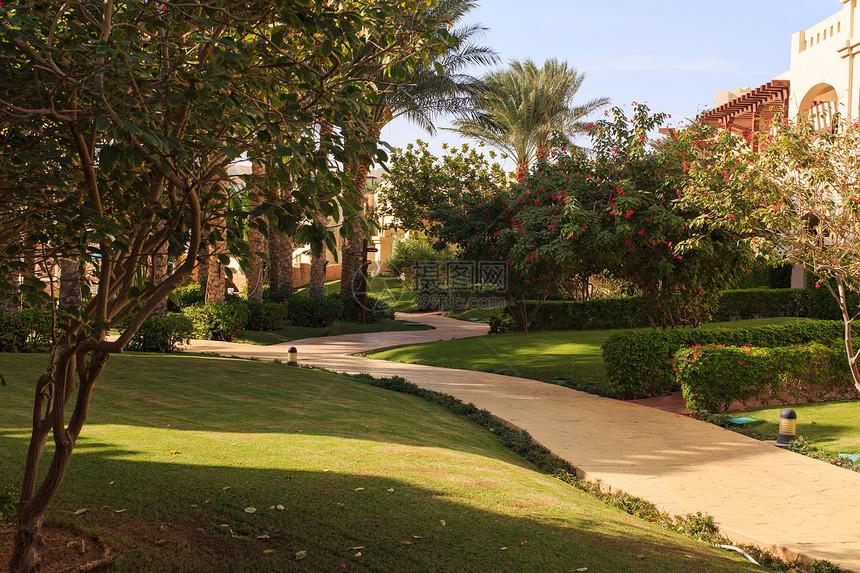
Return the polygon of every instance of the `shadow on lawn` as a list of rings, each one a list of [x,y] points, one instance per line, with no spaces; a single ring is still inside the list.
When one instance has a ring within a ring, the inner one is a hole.
[[[473,477],[482,484],[455,484],[443,488],[427,485],[441,480],[430,467],[410,472],[410,478],[372,476],[334,471],[296,471],[129,461],[115,457],[121,454],[108,444],[89,444],[85,459],[77,453],[62,490],[52,507],[51,520],[84,532],[98,533],[119,554],[123,571],[261,571],[325,571],[349,569],[368,571],[561,571],[584,566],[596,571],[668,571],[756,571],[752,565],[735,562],[666,532],[649,527],[621,513],[601,506],[559,482],[550,482],[551,495],[520,488],[499,496],[511,512],[489,511],[475,505],[494,506],[493,500],[486,500],[489,490],[508,485],[504,476]],[[2,437],[0,445],[6,459],[24,460],[25,440]],[[18,466],[12,462],[0,465],[0,485],[18,478]],[[12,535],[0,535],[0,569],[4,568]],[[76,508],[89,507],[88,513],[73,515]],[[304,560],[296,561],[298,551],[308,552]]]

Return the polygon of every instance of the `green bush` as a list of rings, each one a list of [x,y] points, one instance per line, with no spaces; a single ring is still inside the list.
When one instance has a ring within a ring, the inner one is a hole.
[[[323,298],[314,298],[294,296],[284,302],[287,320],[295,326],[312,327],[325,327],[330,325],[344,315],[344,305],[342,298],[338,296]]]
[[[678,351],[674,356],[675,380],[680,384],[689,410],[696,411],[723,412],[735,401],[745,403],[775,399],[785,403],[797,403],[816,402],[826,398],[856,398],[857,394],[843,353],[836,349],[816,343],[802,345],[765,348],[726,346],[696,346]]]
[[[247,300],[242,302],[246,306],[248,313],[248,318],[244,329],[255,331],[268,331],[277,329],[281,321],[287,319],[287,306],[282,303],[270,302],[262,302],[251,300]]]
[[[555,330],[581,330],[650,327],[640,296],[614,299],[596,299],[582,302],[566,301],[545,301],[530,326],[532,331]],[[714,321],[725,321],[735,318],[779,317],[783,316],[804,317],[809,309],[809,292],[803,289],[749,289],[724,291],[718,300],[718,309],[710,319]],[[530,313],[537,302],[531,302],[527,305]],[[842,319],[837,315],[833,320]]]
[[[175,351],[179,343],[187,343],[191,337],[194,329],[191,319],[186,315],[179,313],[169,313],[165,318],[153,315],[147,318],[127,346],[128,350],[146,352],[170,353]]]
[[[380,300],[373,296],[368,294],[366,297],[365,308],[366,306],[365,317],[367,323],[376,323],[383,319],[394,319],[394,310],[384,301]],[[353,298],[343,301],[343,310],[340,318],[345,321],[350,322],[359,322],[361,314],[361,303],[357,300]],[[332,295],[338,297],[341,295]]]
[[[406,239],[397,241],[394,245],[393,251],[387,263],[387,272],[402,278],[408,283],[412,283],[414,279],[414,268],[417,263],[436,262],[443,264],[456,258],[452,252],[446,249],[436,249],[428,238],[418,235],[414,235]]]
[[[772,347],[819,342],[828,345],[841,341],[845,328],[841,321],[798,321],[784,324],[750,328],[722,329],[686,329],[617,333],[610,337],[603,346],[603,356],[610,393],[619,398],[628,399],[664,395],[674,386],[675,378],[672,361],[674,355],[678,350],[698,345],[711,345]]]
[[[4,311],[0,311],[0,352],[33,352],[49,345],[51,341],[51,318],[48,313],[25,309],[17,313],[11,313]]]
[[[248,319],[248,310],[246,304],[234,303],[221,304],[197,304],[183,309],[182,313],[192,321],[193,327],[194,338],[231,341],[245,329]]]
[[[718,304],[718,309],[712,316],[712,321],[724,321],[736,319],[746,319],[766,317],[804,317],[808,315],[809,309],[809,291],[805,289],[757,289],[731,290],[722,292]]]
[[[814,276],[807,274],[808,317],[823,320],[843,320],[841,311],[836,300],[824,283],[819,283]],[[860,294],[849,291],[847,293],[847,302],[849,310],[853,313],[860,311]],[[835,281],[831,283],[835,291],[836,287]]]
[[[201,304],[204,303],[204,292],[199,284],[191,284],[177,288],[173,292],[172,299],[178,310],[184,308],[197,304]]]
[[[649,322],[642,308],[642,302],[638,296],[614,299],[596,299],[582,302],[566,301],[545,301],[529,327],[532,331],[552,330],[581,330],[648,327]],[[536,302],[529,302],[527,312],[532,313]]]

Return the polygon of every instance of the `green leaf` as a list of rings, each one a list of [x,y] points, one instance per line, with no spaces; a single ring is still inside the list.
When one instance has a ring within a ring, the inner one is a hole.
[[[111,125],[111,121],[105,116],[98,116],[95,121],[95,125],[97,130],[102,131],[107,130]]]
[[[120,150],[117,146],[109,145],[99,150],[98,157],[99,169],[105,174],[111,173],[113,170],[120,155]]]

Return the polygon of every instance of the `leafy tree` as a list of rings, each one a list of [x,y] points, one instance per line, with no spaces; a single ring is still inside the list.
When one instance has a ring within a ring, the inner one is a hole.
[[[483,78],[485,86],[473,95],[473,106],[478,112],[475,117],[462,118],[454,122],[454,129],[462,135],[488,144],[504,152],[514,159],[518,178],[525,177],[540,148],[549,142],[548,135],[552,130],[562,135],[568,144],[573,136],[585,131],[584,117],[608,104],[608,98],[595,99],[576,106],[573,101],[585,78],[584,74],[555,59],[549,59],[540,68],[531,60],[511,62],[509,69],[490,73]]]
[[[702,213],[694,222],[695,226],[721,227],[746,241],[752,248],[774,260],[782,261],[802,267],[818,278],[816,288],[826,288],[837,302],[845,325],[845,349],[855,386],[860,390],[860,374],[857,363],[860,353],[852,337],[852,325],[860,312],[851,302],[849,294],[860,292],[860,194],[856,183],[860,180],[860,124],[846,124],[837,117],[831,130],[817,131],[812,121],[776,120],[769,128],[749,138],[738,137],[727,131],[705,131],[691,135],[703,158],[691,163],[692,182],[690,200],[701,206]]]
[[[621,108],[613,108],[609,118],[593,125],[591,131],[595,153],[593,177],[602,215],[600,223],[591,228],[590,248],[606,254],[605,267],[611,274],[632,284],[647,301],[648,317],[653,327],[697,326],[707,319],[715,306],[720,290],[733,286],[751,264],[752,252],[731,233],[718,227],[703,226],[691,227],[688,223],[701,213],[682,198],[687,176],[687,161],[693,159],[693,148],[686,139],[678,141],[667,140],[654,147],[648,139],[648,134],[665,122],[666,114],[652,114],[644,104],[636,104],[629,119]]]
[[[507,177],[498,164],[490,163],[497,155],[491,151],[487,156],[467,144],[456,147],[443,146],[446,152],[440,159],[429,151],[427,142],[419,140],[414,144],[408,144],[404,150],[396,150],[391,159],[388,172],[383,174],[380,187],[380,214],[393,218],[392,227],[408,230],[428,232],[432,237],[452,239],[455,235],[444,226],[449,222],[447,217],[443,220],[439,218],[443,209],[453,209],[462,204],[465,196],[479,201],[509,187]]]
[[[24,3],[0,7],[0,216],[0,291],[22,297],[26,305],[54,308],[34,268],[65,256],[94,266],[89,282],[95,294],[79,307],[57,314],[50,364],[36,384],[33,428],[19,505],[19,525],[11,560],[12,571],[38,571],[41,524],[46,508],[58,490],[86,418],[95,383],[112,353],[121,352],[146,319],[191,273],[206,245],[226,240],[230,252],[249,255],[242,220],[266,231],[267,221],[319,250],[332,237],[317,225],[302,222],[312,212],[337,213],[343,178],[330,164],[367,161],[377,148],[364,120],[377,98],[373,83],[380,69],[397,78],[424,66],[453,42],[449,34],[432,20],[426,3],[298,2],[291,0],[210,1],[201,3],[95,0],[79,0],[65,3]],[[251,159],[265,161],[272,184],[256,187],[263,200],[254,210],[244,212],[232,198],[225,168],[246,151]],[[169,273],[141,278],[140,269],[165,248],[177,261]],[[320,144],[312,128],[319,119],[333,124],[335,133]],[[50,465],[39,483],[41,457],[51,434],[55,445]],[[283,185],[293,190],[290,203],[272,202],[272,188]],[[367,51],[367,30],[387,30],[375,50]],[[114,341],[105,339],[109,328],[122,331]]]

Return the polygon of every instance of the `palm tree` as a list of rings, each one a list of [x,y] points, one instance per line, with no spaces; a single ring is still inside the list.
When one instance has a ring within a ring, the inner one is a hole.
[[[463,115],[468,113],[475,93],[479,90],[480,80],[461,72],[464,68],[475,65],[491,65],[497,61],[497,56],[491,48],[475,44],[472,40],[486,29],[479,25],[469,25],[451,30],[451,34],[458,39],[458,45],[440,57],[437,61],[444,73],[439,73],[437,65],[422,69],[399,81],[393,82],[389,78],[379,77],[377,83],[381,88],[378,101],[372,109],[367,121],[371,135],[378,137],[385,125],[397,117],[404,116],[431,133],[435,132],[434,119],[440,115],[451,114]],[[342,296],[346,299],[354,297],[364,257],[363,249],[365,234],[361,225],[357,223],[352,225],[343,241],[341,287]],[[431,12],[431,16],[452,26],[479,4],[476,0],[440,0]],[[363,206],[369,168],[368,163],[350,166],[356,186],[347,195],[353,204]]]
[[[453,129],[462,135],[485,143],[507,154],[515,160],[518,179],[525,176],[541,145],[547,144],[549,131],[559,132],[570,145],[572,136],[585,131],[584,117],[609,103],[609,98],[598,98],[577,106],[571,105],[586,76],[564,62],[549,58],[540,68],[531,60],[511,62],[509,69],[490,73],[483,78],[485,85],[474,94],[473,106],[479,112],[474,116],[455,120]]]

